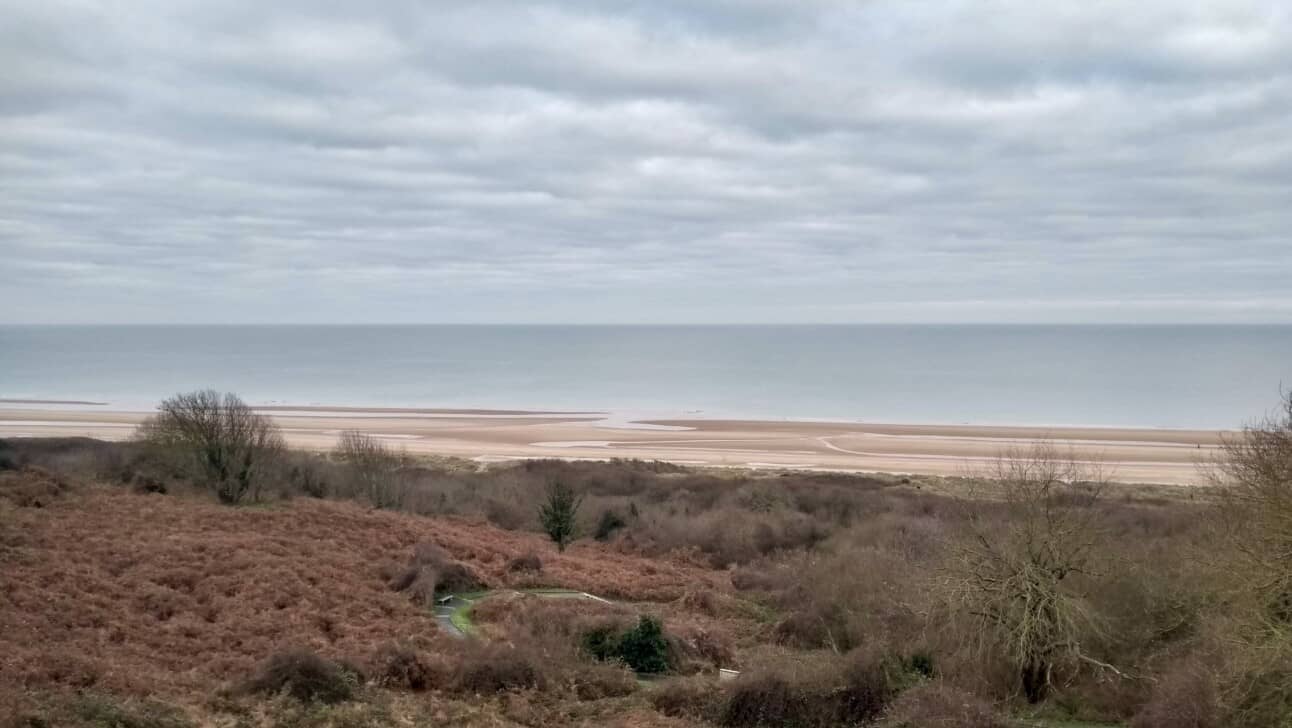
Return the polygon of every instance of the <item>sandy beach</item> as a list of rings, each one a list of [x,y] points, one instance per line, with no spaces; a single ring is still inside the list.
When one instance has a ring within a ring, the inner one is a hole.
[[[291,445],[310,449],[330,449],[341,430],[359,429],[413,453],[462,457],[484,462],[543,457],[604,459],[616,457],[666,460],[687,465],[955,475],[981,469],[1003,451],[1044,438],[1070,448],[1079,459],[1099,462],[1117,481],[1174,484],[1200,484],[1205,480],[1197,466],[1213,453],[1223,434],[1218,431],[1115,428],[873,424],[868,423],[694,419],[636,420],[609,417],[604,413],[563,413],[514,410],[479,410],[277,406],[262,409],[279,423]],[[108,407],[31,401],[0,403],[0,436],[83,436],[123,440],[148,413],[114,410]]]

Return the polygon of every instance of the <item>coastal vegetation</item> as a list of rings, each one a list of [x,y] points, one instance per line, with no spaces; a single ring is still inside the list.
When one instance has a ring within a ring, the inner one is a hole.
[[[514,725],[999,727],[1288,728],[1292,718],[1292,405],[1232,438],[1209,470],[1211,485],[1192,488],[1127,484],[1049,443],[1006,454],[984,471],[955,478],[694,469],[646,461],[480,463],[408,457],[361,433],[344,433],[328,453],[285,451],[274,425],[230,395],[205,392],[171,398],[131,442],[18,438],[0,442],[0,711],[12,725],[73,727]],[[439,616],[442,601],[469,601],[471,635],[450,634]]]
[[[576,534],[578,512],[583,498],[575,493],[572,488],[559,481],[554,481],[547,486],[547,499],[539,508],[540,521],[542,528],[556,545],[559,551],[564,551]]]

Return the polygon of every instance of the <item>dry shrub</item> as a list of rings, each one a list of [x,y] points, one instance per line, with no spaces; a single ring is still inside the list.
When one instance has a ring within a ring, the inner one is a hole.
[[[333,453],[333,458],[342,465],[341,493],[346,496],[365,500],[377,508],[401,508],[406,498],[407,487],[399,471],[407,458],[404,454],[396,452],[377,439],[357,430],[346,430],[341,433]]]
[[[729,634],[717,627],[709,628],[688,624],[673,624],[666,635],[676,671],[687,674],[704,670],[731,666],[735,661],[735,652],[733,640]]]
[[[408,645],[387,642],[380,645],[371,659],[369,673],[378,684],[389,687],[420,691],[428,689],[433,681],[433,669],[422,657],[416,649]]]
[[[543,565],[541,558],[536,554],[532,552],[529,552],[512,558],[507,562],[506,569],[509,573],[526,572],[541,572]]]
[[[730,571],[730,579],[734,588],[740,591],[770,591],[776,588],[782,582],[769,573],[769,565],[747,565]]]
[[[911,687],[896,698],[886,711],[879,725],[883,728],[1006,728],[1009,724],[987,703],[966,692],[939,682],[928,682]]]
[[[531,649],[500,644],[472,644],[467,647],[456,666],[452,679],[453,687],[460,691],[478,694],[486,694],[512,690],[540,687],[544,682],[545,660]]]
[[[698,549],[715,568],[746,564],[782,551],[813,548],[827,537],[828,531],[825,525],[804,514],[783,509],[770,512],[750,511],[733,504],[694,511],[690,509],[665,508],[635,520],[625,531],[624,542],[647,554],[661,554],[677,550]]]
[[[842,546],[832,553],[805,555],[769,572],[768,578],[776,581],[773,600],[786,614],[773,630],[777,643],[803,648],[824,648],[844,652],[863,646],[889,646],[900,649],[918,640],[925,624],[922,615],[930,599],[926,575],[906,557],[881,548],[868,546]]]
[[[484,589],[486,585],[483,579],[468,565],[458,562],[452,562],[442,566],[437,572],[437,588],[442,591],[453,593],[461,593],[477,591]]]
[[[0,726],[10,728],[197,728],[197,723],[191,720],[178,708],[151,700],[141,700],[90,693],[48,696],[40,700],[38,705],[24,710],[15,710],[12,715],[0,719]]]
[[[1292,646],[1267,646],[1265,652],[1244,644],[1232,658],[1234,663],[1222,686],[1226,728],[1292,728]]]
[[[1215,679],[1199,665],[1187,664],[1166,674],[1154,687],[1148,701],[1139,711],[1131,722],[1132,728],[1220,728],[1220,709]]]
[[[820,726],[862,724],[876,720],[910,678],[891,660],[877,653],[857,651],[839,659],[821,658],[808,663],[780,664],[742,676],[731,685],[719,722],[730,727],[795,725],[804,726]]]
[[[89,688],[97,684],[103,675],[105,667],[100,661],[76,654],[46,652],[41,654],[23,669],[22,680],[25,686],[32,687],[55,685],[79,689]]]
[[[697,591],[689,590],[677,600],[678,607],[710,616],[716,616],[718,609],[718,599],[711,590]]]
[[[838,718],[845,723],[864,723],[876,719],[904,687],[909,684],[913,677],[899,662],[876,650],[856,650],[846,656],[842,672],[843,682],[839,697]]]
[[[755,726],[826,726],[835,722],[835,702],[832,686],[824,681],[806,679],[800,675],[776,671],[764,671],[739,678],[729,689],[719,719],[721,725],[737,728]]]
[[[552,650],[577,648],[583,636],[593,630],[602,628],[613,631],[623,631],[632,625],[632,612],[623,606],[585,599],[555,599],[520,593],[504,593],[492,595],[479,601],[473,606],[472,615],[478,626],[504,640],[539,645]]]
[[[424,607],[434,606],[436,593],[439,587],[436,578],[436,573],[428,568],[418,568],[412,571],[414,577],[405,591],[412,603]]]
[[[429,566],[437,569],[451,561],[451,557],[443,547],[433,542],[421,541],[414,545],[410,562],[415,565]]]
[[[465,564],[453,560],[443,548],[431,542],[419,542],[414,548],[413,554],[406,567],[400,568],[388,562],[382,566],[379,572],[393,591],[405,592],[414,603],[423,606],[434,606],[437,592],[461,593],[480,590],[485,587],[484,581],[475,570]]]
[[[162,622],[169,620],[182,608],[183,600],[174,590],[154,588],[143,591],[136,600],[140,610],[149,615],[157,621]]]
[[[621,666],[604,664],[585,664],[574,662],[566,670],[566,680],[572,687],[579,700],[596,700],[628,695],[636,691],[637,687],[636,679],[632,672]]]
[[[41,508],[52,504],[72,490],[72,485],[65,479],[42,468],[30,466],[17,470],[0,472],[0,499],[6,500],[19,508]]]
[[[303,702],[338,703],[352,698],[358,677],[355,672],[304,648],[296,648],[275,654],[261,664],[256,673],[239,686],[239,692],[266,695],[286,694]]]
[[[651,689],[649,698],[653,707],[664,715],[676,718],[689,718],[717,722],[721,716],[722,704],[722,694],[715,684],[714,679],[712,675],[671,679],[660,682]]]

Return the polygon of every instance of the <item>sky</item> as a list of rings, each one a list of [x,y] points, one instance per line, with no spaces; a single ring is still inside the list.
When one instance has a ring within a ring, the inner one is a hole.
[[[0,0],[0,323],[291,323],[1292,322],[1292,4],[1284,0],[1045,0],[678,0],[533,2],[117,1]]]

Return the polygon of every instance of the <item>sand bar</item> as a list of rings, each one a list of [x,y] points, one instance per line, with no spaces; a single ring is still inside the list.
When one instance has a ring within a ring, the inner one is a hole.
[[[332,447],[340,430],[359,429],[413,453],[465,457],[487,462],[524,458],[604,459],[614,457],[668,460],[689,465],[959,475],[987,466],[1000,452],[1046,438],[1071,449],[1078,459],[1099,462],[1117,481],[1196,485],[1205,481],[1199,466],[1212,456],[1225,433],[1205,430],[1068,427],[1023,427],[701,419],[631,420],[608,418],[592,413],[457,409],[341,408],[285,406],[262,409],[279,423],[292,446],[320,449]],[[147,413],[93,409],[53,411],[0,403],[0,436],[83,436],[122,440]]]

